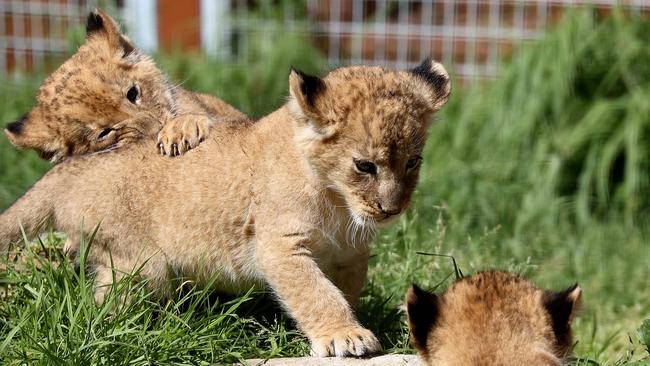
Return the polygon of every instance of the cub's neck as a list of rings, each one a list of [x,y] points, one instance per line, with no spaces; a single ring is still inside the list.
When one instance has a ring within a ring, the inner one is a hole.
[[[373,226],[363,227],[355,224],[345,201],[330,182],[313,168],[303,154],[300,145],[300,130],[296,125],[287,108],[284,106],[252,125],[249,137],[241,142],[251,163],[252,183],[255,192],[266,192],[266,196],[283,202],[280,208],[283,212],[289,210],[295,211],[302,219],[320,227],[327,236],[326,241],[335,242],[343,247],[345,242],[357,247],[367,244],[373,238],[374,230]]]

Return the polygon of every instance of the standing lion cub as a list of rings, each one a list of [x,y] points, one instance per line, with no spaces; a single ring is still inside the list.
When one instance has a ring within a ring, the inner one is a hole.
[[[15,146],[34,149],[44,158],[53,162],[59,162],[67,157],[100,151],[145,138],[158,136],[159,152],[171,156],[178,155],[196,146],[208,135],[210,127],[218,118],[246,118],[243,114],[224,102],[212,96],[190,92],[170,83],[151,59],[139,51],[120,30],[116,22],[100,10],[95,10],[89,14],[86,27],[87,34],[85,42],[72,57],[65,62],[44,81],[37,94],[35,107],[17,121],[6,125],[5,134]]]
[[[412,343],[426,363],[433,366],[517,366],[521,365],[540,366],[557,366],[565,364],[572,345],[571,326],[575,311],[579,305],[582,291],[577,284],[560,292],[542,291],[530,282],[514,274],[500,271],[484,271],[457,281],[442,295],[429,294],[413,284],[406,296],[408,317]]]
[[[0,217],[0,251],[21,238],[20,224],[30,235],[49,227],[66,232],[74,246],[82,220],[88,229],[102,223],[87,259],[96,272],[96,301],[101,302],[114,279],[111,264],[115,265],[117,277],[141,267],[141,274],[162,297],[173,290],[171,278],[184,277],[202,284],[217,275],[217,291],[242,292],[254,285],[268,285],[310,340],[314,354],[322,356],[367,355],[381,348],[375,336],[357,322],[354,313],[366,275],[370,241],[376,225],[386,223],[406,210],[418,178],[421,157],[432,115],[445,104],[451,91],[449,77],[443,66],[428,59],[411,71],[398,71],[362,66],[340,68],[321,78],[292,70],[289,79],[290,98],[287,104],[256,123],[241,120],[213,125],[209,139],[179,159],[166,159],[150,149],[146,141],[99,155],[71,157],[54,168]]]

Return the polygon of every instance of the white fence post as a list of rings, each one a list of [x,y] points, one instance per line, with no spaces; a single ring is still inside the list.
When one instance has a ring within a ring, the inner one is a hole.
[[[231,28],[229,16],[230,6],[230,2],[223,0],[200,0],[200,33],[202,50],[207,54],[211,56],[216,56],[227,59],[231,57],[230,46]]]
[[[158,32],[157,9],[157,0],[124,0],[123,16],[128,28],[127,30],[130,37],[134,42],[137,47],[145,52],[153,52],[157,50],[158,46]]]

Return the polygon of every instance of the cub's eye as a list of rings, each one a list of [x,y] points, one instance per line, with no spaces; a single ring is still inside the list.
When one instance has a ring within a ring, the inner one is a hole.
[[[131,103],[135,104],[138,98],[139,94],[139,89],[138,87],[134,85],[128,90],[127,94],[127,98]]]
[[[107,128],[103,130],[102,130],[98,136],[97,139],[99,140],[103,140],[113,131],[115,131],[111,128]]]
[[[419,157],[415,157],[408,160],[406,164],[406,170],[410,170],[414,168],[418,165],[421,160],[421,157],[417,156]]]
[[[375,164],[369,161],[361,160],[357,159],[353,159],[354,162],[358,171],[362,173],[369,174],[373,174],[373,175],[377,173],[377,168]]]

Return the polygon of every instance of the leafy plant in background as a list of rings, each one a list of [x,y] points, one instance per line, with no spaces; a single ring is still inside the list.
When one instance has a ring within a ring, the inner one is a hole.
[[[431,154],[439,159],[452,160],[455,164],[444,164],[451,170],[438,172],[436,177],[441,193],[458,214],[472,219],[472,224],[493,226],[504,221],[516,223],[512,229],[520,231],[554,226],[561,215],[568,215],[580,224],[610,216],[622,216],[629,222],[639,221],[648,206],[648,157],[650,153],[650,68],[647,61],[650,57],[650,26],[646,20],[624,15],[619,12],[602,20],[586,11],[572,16],[539,44],[524,48],[502,71],[495,82],[469,91],[461,97],[455,95],[457,105],[447,110],[447,124],[433,135]],[[504,196],[518,199],[502,200]]]
[[[198,56],[192,57],[179,54],[160,58],[160,66],[175,80],[179,80],[182,85],[187,88],[216,95],[254,118],[258,118],[281,106],[288,92],[288,77],[290,69],[293,66],[308,72],[316,72],[322,70],[325,64],[324,60],[308,41],[297,33],[282,34],[270,33],[273,35],[271,44],[258,44],[254,41],[248,54],[248,61],[240,63],[230,62]]]
[[[642,324],[638,331],[641,341],[646,348],[646,350],[650,355],[650,319],[646,319]]]
[[[307,72],[317,73],[324,71],[326,61],[306,36],[307,32],[307,24],[302,20],[307,15],[303,13],[293,14],[298,17],[290,26],[283,23],[283,13],[288,9],[307,9],[302,1],[282,0],[271,6],[270,2],[260,1],[247,12],[245,21],[256,26],[234,30],[233,37],[241,40],[233,51],[237,60],[233,61],[206,58],[196,55],[189,57],[185,54],[176,53],[170,57],[160,57],[161,67],[168,72],[174,80],[179,80],[185,86],[191,89],[216,95],[253,117],[258,118],[278,108],[285,100],[288,90],[288,75],[292,66]]]
[[[49,163],[39,158],[34,152],[20,151],[14,148],[0,131],[0,211],[5,208],[18,197],[49,168]],[[31,108],[37,87],[42,80],[41,76],[28,76],[24,75],[10,82],[5,80],[0,87],[0,119],[3,129],[5,124],[14,121]]]

